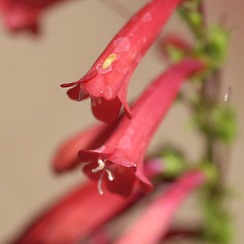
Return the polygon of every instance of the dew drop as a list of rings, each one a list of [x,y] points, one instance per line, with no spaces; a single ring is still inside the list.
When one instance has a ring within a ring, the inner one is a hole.
[[[102,68],[99,70],[99,74],[104,74],[109,72],[112,71],[112,66],[107,67],[109,68],[104,69]]]
[[[113,42],[113,43],[115,47],[115,52],[122,52],[127,51],[129,50],[131,45],[129,40],[127,40],[129,39],[125,37],[121,37],[117,39]]]
[[[118,72],[124,75],[125,74],[130,70],[130,66],[128,65],[120,65],[122,66],[117,66],[116,68]]]
[[[98,71],[102,68],[102,64],[100,63],[99,62],[96,66],[96,70]]]
[[[112,97],[113,95],[113,93],[111,87],[107,86],[104,87],[104,92],[107,99],[108,97],[108,99]]]
[[[148,12],[144,14],[142,18],[142,22],[147,23],[151,21],[152,20],[152,16],[151,13]]]

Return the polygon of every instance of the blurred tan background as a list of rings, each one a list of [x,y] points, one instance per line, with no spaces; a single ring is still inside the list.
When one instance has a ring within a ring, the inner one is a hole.
[[[40,210],[71,186],[84,179],[78,170],[70,174],[59,177],[55,177],[51,170],[50,163],[54,150],[61,140],[79,130],[95,120],[91,115],[89,102],[76,103],[69,100],[65,94],[65,90],[60,89],[58,84],[76,80],[84,74],[112,37],[125,22],[126,18],[112,10],[98,0],[80,1],[61,4],[46,13],[42,21],[43,32],[41,36],[36,38],[26,34],[14,35],[7,32],[1,24],[0,35],[0,79],[1,83],[0,96],[0,237],[0,244],[19,230],[31,216]],[[244,179],[243,148],[244,139],[242,135],[244,120],[243,106],[244,102],[243,93],[244,82],[241,68],[244,62],[244,37],[243,14],[244,4],[242,0],[231,1],[215,0],[208,0],[207,5],[208,20],[216,21],[225,18],[228,26],[233,30],[229,55],[224,71],[223,97],[229,86],[233,87],[231,102],[238,113],[239,132],[238,137],[231,151],[229,179],[229,185],[234,191],[234,198],[231,203],[236,231],[234,244],[243,244],[244,207],[243,190]],[[197,135],[187,128],[188,114],[179,104],[171,110],[156,136],[152,146],[160,142],[168,141],[176,143],[187,150],[191,149],[189,156],[196,159],[202,145]],[[161,59],[157,54],[157,49],[153,47],[139,66],[131,81],[129,94],[130,98],[137,96],[150,79],[156,76],[162,69]],[[119,0],[132,11],[128,16],[134,12],[147,1],[143,0]],[[184,32],[182,24],[175,15],[167,26],[166,30],[175,30]]]

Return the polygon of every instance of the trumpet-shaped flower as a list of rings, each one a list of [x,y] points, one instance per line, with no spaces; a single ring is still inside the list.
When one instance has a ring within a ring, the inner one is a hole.
[[[55,204],[46,212],[39,216],[15,241],[11,242],[16,244],[39,243],[77,243],[93,232],[122,211],[127,207],[137,200],[140,195],[138,192],[126,199],[108,192],[102,198],[97,192],[97,188],[96,183],[92,182],[78,187],[66,196],[60,201]]]
[[[171,15],[181,0],[152,0],[131,18],[131,19],[118,33],[112,40],[104,51],[86,74],[82,78],[75,82],[63,84],[60,87],[72,87],[67,92],[70,98],[79,101],[89,97],[91,98],[92,111],[96,118],[105,122],[110,123],[116,119],[120,111],[122,104],[129,118],[131,116],[131,112],[126,100],[128,83],[132,74],[145,53],[159,34],[162,27]]]
[[[49,7],[58,2],[65,1],[63,0],[8,0],[0,0],[0,14],[4,16],[3,17],[5,21],[5,26],[12,31],[30,31],[34,33],[37,33],[39,29],[39,18],[43,11],[44,10]]]
[[[181,204],[192,192],[194,190],[205,183],[207,179],[206,174],[199,170],[188,172],[180,178],[164,193],[157,199],[149,205],[144,214],[137,219],[135,224],[130,227],[127,232],[123,235],[115,242],[116,244],[139,243],[148,243],[158,243],[166,234],[173,217],[178,208],[182,205]]]
[[[97,186],[96,182],[89,182],[79,186],[53,205],[45,212],[35,219],[35,221],[29,225],[27,229],[14,241],[12,243],[18,244],[35,243],[77,243],[90,235],[94,240],[99,237],[99,231],[104,225],[106,223],[123,211],[129,206],[135,203],[143,196],[140,192],[138,188],[135,191],[130,197],[126,198],[113,194],[108,191],[104,196],[100,196],[97,191]],[[158,157],[153,159],[148,159],[146,163],[147,166],[145,170],[146,175],[150,178],[153,178],[161,172],[162,172],[162,161]]]
[[[101,195],[103,178],[109,190],[125,196],[129,195],[132,192],[133,186],[138,181],[144,191],[148,191],[152,189],[152,185],[143,172],[143,166],[144,156],[152,136],[160,122],[166,113],[177,94],[178,90],[185,79],[192,74],[198,71],[202,68],[202,64],[198,61],[189,59],[181,62],[169,68],[166,72],[162,74],[149,86],[138,100],[132,109],[133,119],[128,119],[125,115],[121,120],[114,132],[105,143],[99,148],[95,150],[81,150],[78,155],[81,162],[83,162],[83,170],[91,179],[98,180],[98,188]]]

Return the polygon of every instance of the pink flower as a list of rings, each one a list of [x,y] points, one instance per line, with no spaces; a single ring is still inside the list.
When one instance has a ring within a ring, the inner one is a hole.
[[[195,171],[189,172],[184,175],[179,179],[164,193],[157,199],[146,209],[145,213],[136,220],[135,224],[130,227],[127,232],[123,235],[115,242],[116,244],[139,243],[148,243],[158,243],[166,234],[173,217],[178,208],[182,205],[181,204],[188,196],[194,190],[205,183],[207,179],[206,175],[202,171]]]
[[[130,197],[125,199],[108,192],[102,197],[97,193],[97,187],[96,183],[87,183],[86,185],[82,185],[66,196],[60,201],[55,204],[46,212],[39,216],[15,241],[11,242],[16,244],[39,243],[78,243],[78,242],[94,232],[97,228],[102,227],[105,223],[125,209],[137,200],[139,196],[138,192],[134,194]]]
[[[133,190],[133,186],[138,180],[143,190],[147,192],[152,189],[152,185],[143,172],[143,166],[144,156],[151,138],[160,122],[174,100],[181,85],[186,78],[195,72],[199,71],[203,67],[200,62],[193,60],[185,60],[171,67],[164,73],[159,76],[145,91],[136,103],[132,109],[133,119],[128,119],[125,115],[121,120],[114,132],[109,138],[103,146],[95,150],[81,150],[78,157],[83,164],[83,171],[93,180],[98,180],[98,185],[99,191],[102,195],[102,183],[104,179],[108,189],[113,192],[120,194],[127,197]]]
[[[126,100],[128,83],[132,74],[145,53],[159,34],[162,27],[176,8],[180,1],[181,0],[153,0],[133,16],[131,20],[124,26],[112,40],[104,51],[85,75],[80,79],[78,81],[61,85],[61,87],[73,87],[67,91],[70,98],[80,101],[91,96],[92,111],[96,118],[105,122],[110,123],[116,119],[120,111],[122,105],[123,105],[127,115],[131,117],[131,112]]]
[[[39,29],[39,18],[43,11],[44,10],[49,7],[58,2],[65,1],[63,0],[0,0],[0,14],[2,14],[5,21],[5,26],[12,31],[30,31],[34,33],[37,33]]]

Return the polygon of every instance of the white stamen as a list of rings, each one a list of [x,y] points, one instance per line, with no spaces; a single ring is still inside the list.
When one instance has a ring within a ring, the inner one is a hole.
[[[103,195],[104,193],[102,189],[102,183],[104,175],[104,171],[103,171],[100,176],[98,182],[98,191],[100,195]]]
[[[94,173],[98,173],[96,172],[101,171],[104,169],[105,165],[105,164],[102,159],[99,158],[97,162],[98,162],[98,166],[96,168],[92,169],[93,174]]]
[[[109,169],[105,169],[106,172],[108,176],[108,180],[111,181],[115,180],[114,179],[114,177],[112,173]]]

